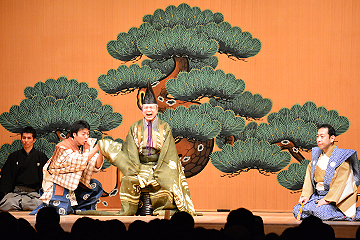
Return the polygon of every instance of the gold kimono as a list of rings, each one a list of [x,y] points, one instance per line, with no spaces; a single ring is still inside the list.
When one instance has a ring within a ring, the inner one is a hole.
[[[133,215],[137,212],[140,195],[140,188],[149,187],[150,193],[150,197],[154,211],[152,215],[164,214],[164,210],[185,211],[195,216],[195,210],[190,195],[188,186],[179,157],[178,157],[174,139],[170,127],[166,122],[156,118],[153,124],[151,136],[152,148],[148,148],[148,128],[146,127],[146,122],[142,119],[134,123],[130,128],[129,132],[123,145],[108,139],[99,140],[99,145],[102,153],[107,160],[117,166],[119,170],[123,173],[122,183],[120,187],[120,198],[122,205],[120,215]]]

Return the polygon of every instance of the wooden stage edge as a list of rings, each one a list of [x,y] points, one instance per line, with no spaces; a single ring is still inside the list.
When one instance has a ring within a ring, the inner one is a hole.
[[[273,232],[279,235],[287,228],[296,226],[300,224],[300,221],[295,220],[291,212],[266,212],[254,211],[253,214],[262,217],[266,234]],[[219,230],[224,227],[228,213],[229,212],[202,211],[203,216],[194,216],[195,223],[195,227],[203,227],[207,229],[217,229]],[[358,227],[360,226],[360,222],[338,221],[327,221],[326,223],[332,226],[335,232],[336,238],[354,238]],[[158,218],[165,218],[162,216],[87,216],[89,217],[103,221],[111,219],[117,219],[123,222],[127,228],[129,224],[136,220],[142,220],[148,222],[153,219]],[[73,223],[79,218],[84,217],[83,215],[68,215],[66,216],[61,216],[60,224],[64,230],[70,232]],[[18,212],[12,211],[11,214],[18,218],[23,218],[29,221],[33,227],[35,224],[36,217],[32,215],[29,215],[29,212]]]

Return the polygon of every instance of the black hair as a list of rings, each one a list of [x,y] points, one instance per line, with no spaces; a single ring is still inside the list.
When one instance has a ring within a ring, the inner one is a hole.
[[[90,130],[90,126],[87,122],[83,120],[79,120],[79,121],[74,122],[71,127],[70,130],[70,135],[73,139],[73,133],[77,133],[78,131],[82,129],[86,129]]]
[[[36,131],[33,127],[29,126],[25,127],[21,132],[21,139],[23,135],[23,133],[31,133],[33,137],[33,139],[36,139]]]
[[[336,136],[336,132],[334,128],[329,124],[322,124],[322,125],[318,127],[318,130],[322,128],[327,128],[328,130],[329,137],[334,136]]]

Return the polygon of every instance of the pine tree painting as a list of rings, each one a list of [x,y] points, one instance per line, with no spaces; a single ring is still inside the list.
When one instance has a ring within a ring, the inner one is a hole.
[[[110,41],[107,46],[108,54],[123,63],[116,69],[112,69],[98,78],[99,87],[108,94],[119,95],[137,92],[137,107],[141,108],[140,100],[144,94],[147,81],[151,82],[159,104],[159,117],[170,124],[177,144],[178,154],[181,159],[186,177],[192,177],[201,172],[211,158],[212,164],[225,175],[232,177],[244,172],[255,169],[264,174],[282,172],[278,173],[278,181],[282,186],[292,190],[301,188],[299,183],[303,181],[304,168],[306,161],[300,151],[310,151],[316,144],[316,128],[323,123],[328,123],[334,126],[338,134],[344,133],[350,126],[347,118],[339,115],[335,110],[328,110],[323,107],[318,107],[312,102],[306,102],[303,106],[296,104],[290,109],[284,108],[277,112],[270,113],[272,106],[271,100],[245,90],[245,82],[232,74],[216,68],[218,64],[217,54],[225,54],[231,60],[242,60],[254,57],[260,52],[262,44],[259,39],[253,38],[252,34],[225,21],[223,14],[209,10],[202,11],[199,7],[190,7],[186,2],[177,6],[171,5],[164,9],[156,9],[153,14],[145,15],[142,24],[138,27],[133,27],[126,32],[119,33],[116,40]],[[290,162],[293,157],[300,163],[292,163],[287,170],[283,170]],[[139,62],[143,58],[141,64],[122,65],[131,62]],[[256,123],[267,115],[267,122]],[[222,150],[214,151],[215,144]]]

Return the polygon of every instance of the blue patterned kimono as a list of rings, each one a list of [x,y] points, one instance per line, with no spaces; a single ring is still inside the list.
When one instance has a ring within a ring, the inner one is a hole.
[[[346,216],[339,208],[345,201],[349,201],[351,206],[354,208],[356,207],[356,200],[357,188],[360,182],[359,173],[357,154],[355,150],[347,149],[342,149],[335,147],[331,155],[325,172],[324,181],[324,190],[320,191],[316,190],[316,184],[314,175],[316,166],[322,151],[318,147],[312,148],[312,157],[313,161],[311,162],[312,166],[311,176],[306,175],[305,178],[311,178],[311,181],[314,191],[309,200],[303,207],[301,217],[303,219],[311,215],[318,217],[323,220],[357,220],[359,216],[358,208],[355,217]],[[339,188],[339,192],[350,191],[350,192],[341,195],[348,196],[335,203],[334,202],[317,207],[317,201],[325,197],[328,193],[330,188],[330,184],[332,181],[336,172],[336,169],[349,158],[350,166],[353,176],[353,180],[352,184],[357,184],[351,189],[345,186],[348,183],[344,182]],[[301,207],[298,203],[293,210],[294,217],[297,217]],[[344,205],[350,205],[348,203]]]

